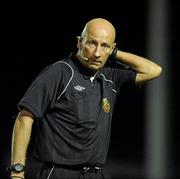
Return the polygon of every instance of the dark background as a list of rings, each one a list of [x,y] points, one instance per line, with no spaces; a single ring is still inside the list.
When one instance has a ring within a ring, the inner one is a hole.
[[[32,81],[40,71],[46,66],[54,62],[59,58],[67,57],[71,51],[76,49],[76,36],[80,34],[86,22],[91,18],[100,17],[106,18],[112,22],[117,30],[117,39],[118,47],[123,50],[138,54],[142,56],[146,56],[146,41],[147,11],[148,11],[147,0],[142,1],[126,1],[118,2],[114,1],[104,2],[92,2],[73,3],[67,2],[62,5],[51,4],[47,3],[37,4],[24,4],[20,3],[4,5],[3,18],[1,24],[2,29],[1,33],[2,39],[1,52],[1,109],[0,132],[0,148],[1,153],[0,158],[0,178],[4,179],[8,177],[4,168],[10,164],[10,154],[12,130],[14,122],[14,118],[17,114],[17,110],[16,105]],[[144,109],[146,86],[139,91],[129,90],[125,91],[119,104],[119,109],[113,122],[110,148],[107,162],[107,166],[114,177],[126,179],[127,178],[143,178],[144,174],[145,156],[145,142],[144,134],[145,130]],[[172,107],[173,114],[170,122],[172,127],[172,133],[171,142],[172,154],[170,170],[172,171],[172,176],[179,176],[180,158],[179,152],[180,150],[179,134],[180,126],[178,109],[179,111],[179,77],[178,73],[179,65],[179,14],[179,5],[177,0],[170,2],[170,31],[169,36],[171,37],[170,46],[171,55],[170,64],[170,71],[172,71],[172,87],[171,85]]]

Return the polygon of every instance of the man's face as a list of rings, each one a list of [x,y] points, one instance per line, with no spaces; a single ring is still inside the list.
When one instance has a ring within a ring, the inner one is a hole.
[[[103,29],[98,30],[94,29],[87,33],[85,37],[80,39],[78,47],[79,47],[78,55],[87,59],[88,60],[82,60],[81,58],[81,61],[85,67],[93,71],[96,71],[103,67],[112,51],[114,46],[111,36],[108,31],[107,31]]]

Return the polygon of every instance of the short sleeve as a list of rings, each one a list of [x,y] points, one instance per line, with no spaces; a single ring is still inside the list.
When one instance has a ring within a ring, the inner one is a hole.
[[[112,78],[112,79],[114,86],[115,89],[120,90],[120,88],[124,86],[128,86],[134,88],[136,88],[135,80],[137,72],[131,69],[131,68],[115,67],[110,69],[111,73],[110,71]]]
[[[118,88],[122,86],[123,85],[127,85],[132,87],[136,87],[135,82],[135,80],[137,72],[136,72],[130,68],[126,68],[128,69],[122,69],[116,70],[115,74],[114,72],[114,77],[116,80],[115,79],[116,85]]]
[[[60,82],[59,82],[61,75],[61,69],[57,68],[57,66],[56,65],[53,65],[46,67],[37,77],[32,83],[22,98],[18,104],[18,108],[21,110],[23,107],[31,112],[32,112],[36,119],[37,118],[41,118],[45,115],[44,114],[51,102],[53,97],[59,88]]]

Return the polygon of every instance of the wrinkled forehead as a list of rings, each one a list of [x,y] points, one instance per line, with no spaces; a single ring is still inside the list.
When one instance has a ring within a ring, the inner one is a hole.
[[[114,27],[110,24],[105,23],[101,22],[98,22],[94,23],[88,23],[85,27],[83,31],[82,36],[84,38],[94,38],[92,37],[104,40],[109,42],[110,43],[114,43],[115,37],[115,31]]]

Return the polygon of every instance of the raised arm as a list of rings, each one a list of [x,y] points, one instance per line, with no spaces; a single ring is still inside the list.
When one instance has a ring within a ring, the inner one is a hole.
[[[161,74],[162,70],[162,68],[157,64],[152,61],[140,56],[130,53],[118,50],[116,54],[116,59],[121,61],[122,63],[126,64],[131,67],[131,68],[137,72],[136,79],[136,84],[141,84],[145,82],[153,79],[157,77]]]
[[[26,155],[27,148],[30,140],[32,125],[34,120],[33,119],[33,115],[29,112],[25,110],[22,110],[18,115],[16,119],[16,120],[13,131],[12,142],[11,161],[11,166],[18,163],[25,165]],[[24,172],[17,173],[17,172],[12,171],[11,173],[12,179],[16,179],[18,178],[14,176],[18,176],[24,178]]]

